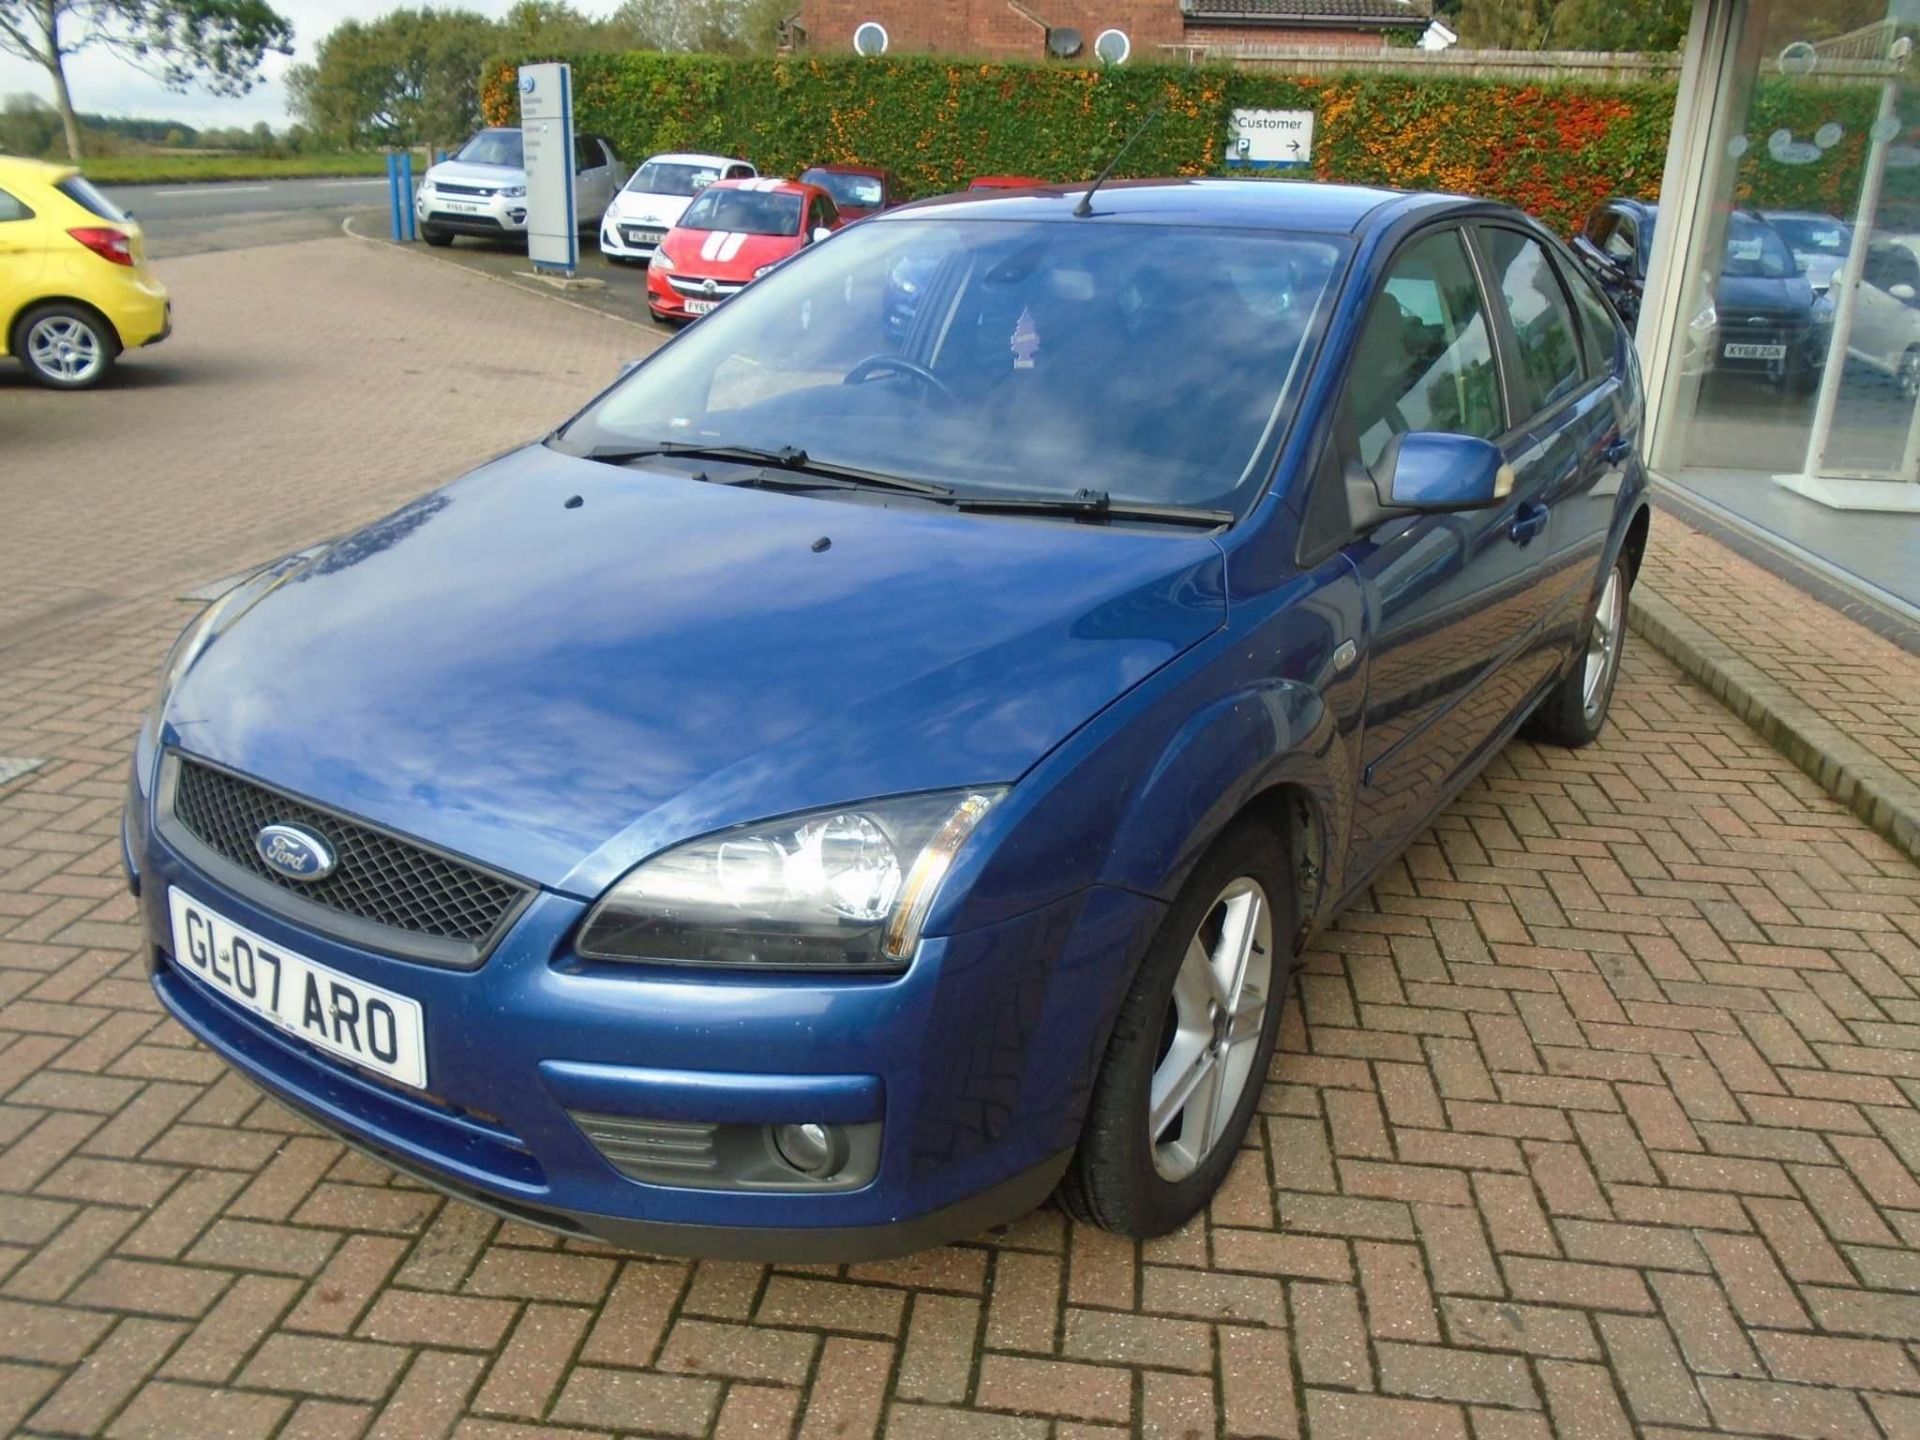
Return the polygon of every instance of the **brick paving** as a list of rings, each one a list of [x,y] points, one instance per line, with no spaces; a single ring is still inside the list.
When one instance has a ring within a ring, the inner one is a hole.
[[[9,464],[0,477],[0,752],[48,760],[0,791],[0,1433],[181,1437],[655,1435],[994,1439],[1097,1436],[1671,1440],[1690,1432],[1898,1440],[1920,1425],[1920,871],[1663,659],[1631,647],[1608,737],[1580,755],[1511,746],[1307,957],[1251,1145],[1209,1214],[1177,1235],[1137,1247],[1041,1211],[999,1233],[899,1261],[849,1267],[770,1267],[623,1256],[513,1225],[423,1190],[316,1134],[219,1065],[160,1015],[142,980],[114,840],[128,745],[187,588],[382,509],[563,414],[645,335],[442,267],[337,241],[175,262],[182,332],[124,389],[85,399],[5,393]]]

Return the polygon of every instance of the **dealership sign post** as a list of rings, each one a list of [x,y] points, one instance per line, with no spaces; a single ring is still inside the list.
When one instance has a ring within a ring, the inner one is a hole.
[[[1270,169],[1306,167],[1311,161],[1315,114],[1309,110],[1235,109],[1230,118],[1226,161],[1229,166],[1239,168]]]
[[[573,274],[578,264],[578,229],[575,192],[574,145],[570,66],[558,62],[525,66],[518,70],[524,158],[527,182],[529,256],[537,271]]]

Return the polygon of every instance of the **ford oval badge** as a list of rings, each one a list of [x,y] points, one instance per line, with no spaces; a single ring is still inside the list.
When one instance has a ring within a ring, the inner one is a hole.
[[[271,824],[261,829],[256,838],[256,850],[268,867],[278,875],[297,882],[308,883],[320,880],[333,872],[336,860],[327,844],[307,831],[289,825]]]

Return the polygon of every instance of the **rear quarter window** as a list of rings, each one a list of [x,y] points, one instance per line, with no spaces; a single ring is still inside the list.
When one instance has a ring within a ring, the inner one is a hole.
[[[97,217],[110,221],[122,223],[129,221],[131,217],[82,176],[74,175],[57,182],[55,188],[72,201]]]
[[[32,219],[35,212],[28,206],[8,191],[0,190],[0,223]]]

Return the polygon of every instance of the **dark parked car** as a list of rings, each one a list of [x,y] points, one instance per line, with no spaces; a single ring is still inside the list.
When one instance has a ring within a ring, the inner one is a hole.
[[[1728,214],[1726,240],[1718,275],[1708,276],[1707,298],[1686,326],[1689,367],[1761,379],[1781,390],[1806,393],[1816,388],[1832,334],[1833,305],[1827,293],[1810,282],[1783,236],[1758,212],[1742,209]],[[1624,318],[1637,323],[1658,207],[1639,200],[1614,199],[1595,209],[1573,246]]]
[[[405,1172],[536,1226],[648,1249],[822,1259],[898,1252],[977,1232],[1059,1193],[1071,1213],[1134,1237],[1168,1232],[1204,1207],[1236,1158],[1268,1073],[1290,975],[1305,944],[1516,734],[1582,746],[1605,726],[1650,516],[1637,442],[1644,409],[1627,333],[1560,241],[1505,205],[1350,187],[1212,180],[1114,183],[1080,214],[1081,187],[930,202],[886,212],[810,247],[642,361],[559,429],[316,554],[266,566],[197,618],[175,646],[136,749],[124,842],[159,998],[206,1045],[299,1113]],[[904,336],[880,341],[881,275],[904,254],[939,254]]]
[[[849,222],[894,206],[900,202],[899,184],[891,173],[883,169],[853,165],[813,165],[798,176],[801,183],[814,185],[827,191],[833,198],[843,221]]]

